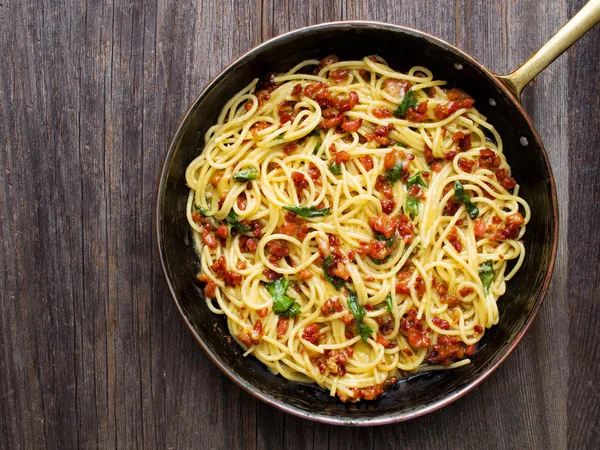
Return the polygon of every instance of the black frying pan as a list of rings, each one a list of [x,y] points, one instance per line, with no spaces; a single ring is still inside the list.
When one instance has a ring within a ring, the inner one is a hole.
[[[165,159],[157,199],[157,235],[163,269],[176,305],[188,327],[204,351],[225,374],[256,397],[283,410],[306,418],[334,424],[375,425],[410,419],[444,406],[472,389],[494,370],[516,346],[534,319],[548,288],[555,260],[558,238],[558,208],[554,179],[542,142],[519,101],[520,90],[536,75],[597,22],[600,17],[600,0],[593,0],[526,63],[510,75],[503,77],[496,76],[468,55],[449,44],[422,32],[393,25],[373,22],[339,22],[322,24],[293,31],[266,42],[238,59],[213,80],[194,102],[183,118]],[[225,320],[211,313],[206,306],[202,287],[196,279],[199,268],[185,211],[189,191],[185,184],[184,170],[203,148],[205,131],[214,123],[225,102],[253,79],[269,72],[285,72],[302,60],[322,57],[333,53],[344,59],[360,59],[366,55],[378,54],[384,57],[393,69],[404,71],[415,65],[422,65],[432,70],[436,79],[447,80],[450,87],[456,86],[464,89],[476,99],[476,106],[496,128],[503,138],[506,157],[521,188],[520,195],[531,205],[532,217],[525,234],[526,258],[519,272],[507,285],[507,292],[499,301],[500,323],[487,331],[470,364],[453,370],[425,372],[399,381],[378,400],[347,405],[315,386],[298,384],[272,374],[254,357],[242,357],[243,351],[229,336]]]

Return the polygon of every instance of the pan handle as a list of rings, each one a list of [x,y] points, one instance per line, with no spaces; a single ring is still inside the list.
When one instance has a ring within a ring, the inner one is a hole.
[[[523,64],[510,74],[498,77],[519,100],[523,88],[536,76],[600,21],[600,0],[591,0],[535,53]]]

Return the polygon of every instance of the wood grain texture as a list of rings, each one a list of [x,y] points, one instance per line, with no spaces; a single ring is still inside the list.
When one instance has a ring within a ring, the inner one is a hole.
[[[0,448],[170,448],[261,449],[284,448],[332,449],[447,448],[592,448],[600,441],[597,330],[600,325],[598,262],[600,247],[596,223],[600,220],[600,169],[597,156],[600,122],[600,32],[597,27],[550,67],[525,92],[524,103],[546,145],[557,179],[561,237],[552,287],[538,318],[513,355],[474,392],[441,410],[411,422],[376,428],[350,429],[307,422],[264,405],[226,379],[201,352],[175,310],[160,271],[153,226],[155,194],[162,161],[180,117],[195,96],[226,64],[264,40],[294,28],[320,22],[347,19],[379,20],[417,28],[455,44],[498,73],[507,72],[522,62],[583,4],[582,0],[431,1],[404,0],[240,1],[0,0],[0,270]]]

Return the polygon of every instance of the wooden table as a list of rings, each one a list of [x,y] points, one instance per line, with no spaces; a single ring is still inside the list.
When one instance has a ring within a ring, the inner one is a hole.
[[[556,176],[560,206],[561,241],[552,287],[536,322],[514,354],[475,391],[440,411],[406,423],[369,429],[340,428],[304,421],[260,403],[222,375],[199,349],[174,308],[160,269],[154,234],[155,193],[162,161],[180,117],[197,93],[226,65],[252,47],[273,36],[304,25],[343,19],[373,19],[417,28],[452,42],[500,74],[515,68],[583,5],[583,0],[428,1],[407,0],[255,1],[141,1],[0,0],[0,269],[0,448],[75,448],[354,448],[585,448],[600,443],[598,371],[600,313],[598,263],[600,259],[600,160],[600,28],[596,28],[550,67],[525,92],[523,101],[546,145]]]

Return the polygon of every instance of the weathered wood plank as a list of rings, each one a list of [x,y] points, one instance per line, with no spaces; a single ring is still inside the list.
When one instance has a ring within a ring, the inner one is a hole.
[[[526,92],[523,101],[546,145],[557,181],[560,206],[561,242],[552,287],[539,317],[513,356],[474,392],[442,410],[411,422],[378,428],[347,429],[308,422],[280,412],[255,400],[222,375],[202,353],[181,322],[163,282],[153,232],[154,196],[163,158],[180,117],[202,87],[232,60],[264,40],[294,28],[320,22],[347,19],[381,20],[420,29],[454,43],[497,72],[507,72],[527,57],[582,5],[582,0],[475,2],[468,0],[449,2],[334,0],[318,2],[255,0],[154,2],[7,0],[0,3],[0,160],[3,172],[0,178],[0,431],[0,448],[334,448],[455,448],[479,448],[484,441],[489,448],[567,448],[585,448],[598,440],[598,393],[588,382],[598,376],[594,330],[598,317],[598,239],[593,227],[598,220],[598,209],[580,206],[598,204],[598,163],[589,149],[597,148],[600,117],[598,98],[599,31],[595,31],[541,75]]]

